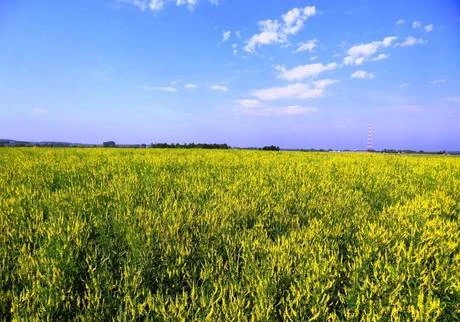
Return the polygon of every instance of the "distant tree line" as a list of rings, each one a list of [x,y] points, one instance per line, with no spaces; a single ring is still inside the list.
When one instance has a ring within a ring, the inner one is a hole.
[[[116,143],[113,141],[105,141],[107,142],[103,142],[103,147],[116,147]]]
[[[271,145],[269,146],[265,146],[261,148],[261,150],[268,151],[278,151],[280,150],[279,146]]]
[[[20,141],[0,139],[0,146],[19,147],[34,147],[32,146],[41,147],[94,147],[115,148],[172,148],[195,149],[230,149],[231,147],[226,144],[191,143],[180,144],[178,143],[151,143],[150,145],[144,144],[118,144],[114,141],[104,141],[102,145],[90,144],[83,144],[63,142],[42,142]]]
[[[403,149],[399,150],[393,149],[384,149],[380,152],[385,153],[390,153],[409,154],[447,154],[447,152],[443,150],[442,151],[432,152],[428,152],[421,150],[415,151],[417,150]]]
[[[0,147],[4,146],[7,147],[96,147],[99,145],[95,144],[85,144],[75,143],[63,142],[45,141],[41,142],[23,141],[0,139]]]
[[[106,141],[101,144],[85,144],[64,142],[46,141],[39,142],[11,140],[5,139],[0,139],[0,147],[78,147],[89,147],[126,148],[162,148],[167,149],[171,148],[194,149],[229,149],[233,148],[226,144],[191,143],[187,144],[171,143],[151,143],[150,145],[144,144],[117,144],[113,141]],[[430,151],[403,149],[384,149],[382,150],[374,150],[368,152],[379,153],[406,154],[436,154],[440,155],[445,154],[456,155],[460,155],[460,151]],[[288,149],[287,151],[320,152],[359,152],[359,150],[348,150],[316,149],[313,148],[309,149]],[[279,146],[269,145],[270,146],[258,147],[248,147],[244,148],[232,147],[235,149],[260,150],[265,151],[280,151]]]
[[[149,147],[152,148],[171,148],[198,149],[230,149],[230,146],[226,144],[216,144],[198,143],[194,143],[184,144],[174,143],[169,144],[167,143],[151,143]]]

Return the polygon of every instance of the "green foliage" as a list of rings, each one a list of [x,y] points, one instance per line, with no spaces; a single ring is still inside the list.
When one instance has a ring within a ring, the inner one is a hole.
[[[265,146],[262,148],[261,149],[261,150],[268,151],[278,151],[281,149],[277,146],[271,145],[269,146]]]
[[[7,321],[191,321],[195,320],[216,321],[456,321],[460,313],[460,159],[447,156],[426,156],[284,152],[268,153],[258,151],[154,150],[5,148],[0,151],[0,320]]]
[[[116,143],[113,141],[105,141],[107,142],[103,142],[103,147],[116,147]]]

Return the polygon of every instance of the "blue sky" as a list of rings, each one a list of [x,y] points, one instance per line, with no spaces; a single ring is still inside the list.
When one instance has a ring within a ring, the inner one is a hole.
[[[259,146],[273,144],[286,148],[303,148],[366,149],[368,124],[373,126],[375,148],[405,148],[431,150],[460,150],[460,4],[457,0],[423,1],[333,1],[269,0],[259,1],[237,0],[119,0],[39,1],[0,1],[0,138],[32,140],[55,140],[90,143],[114,140],[119,143],[182,142],[206,142],[227,143],[234,146]]]

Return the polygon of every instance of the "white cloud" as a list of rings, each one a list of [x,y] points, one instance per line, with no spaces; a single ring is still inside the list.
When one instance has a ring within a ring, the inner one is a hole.
[[[217,85],[213,85],[208,88],[215,91],[228,92],[228,87],[223,85],[219,85],[215,84]]]
[[[420,21],[414,21],[412,24],[412,28],[415,29],[421,28],[422,25]]]
[[[428,32],[429,32],[433,31],[434,27],[434,25],[432,24],[428,24],[430,25],[426,25],[424,28],[425,31]]]
[[[303,21],[299,19],[301,16],[301,10],[298,8],[294,8],[287,12],[286,14],[282,15],[282,19],[284,23],[285,28],[287,32],[285,33],[293,34],[297,33],[301,28],[302,26],[298,24],[303,24]]]
[[[163,9],[166,0],[119,0],[116,2],[121,3],[125,3],[133,5],[137,7],[141,10],[143,11],[147,9],[149,9],[152,11],[157,12]]]
[[[318,76],[320,74],[327,71],[335,70],[339,66],[335,63],[330,63],[326,65],[319,63],[311,64],[297,66],[291,69],[287,69],[283,66],[276,66],[276,69],[279,73],[279,78],[289,81],[295,81],[302,80],[306,78]]]
[[[376,56],[377,57],[372,58],[372,61],[377,61],[384,60],[389,58],[389,55],[387,54],[382,53]]]
[[[412,84],[410,83],[402,83],[402,85],[401,83],[399,87],[402,88],[406,88],[410,86]]]
[[[405,23],[405,20],[403,19],[399,19],[396,23],[397,25],[401,25]]]
[[[223,31],[222,34],[222,42],[225,42],[229,40],[231,36],[231,31]]]
[[[137,7],[143,11],[148,9],[154,12],[158,12],[165,8],[166,3],[175,3],[176,6],[187,6],[192,11],[198,4],[198,0],[115,0],[119,3],[125,3],[133,5]],[[215,5],[219,5],[219,0],[208,0],[210,4]]]
[[[258,22],[260,31],[258,34],[254,34],[247,42],[246,46],[243,48],[249,53],[254,53],[258,47],[278,43],[286,43],[289,36],[297,34],[303,27],[306,20],[316,14],[316,8],[308,6],[304,8],[295,8],[282,15],[281,22],[276,19],[274,20],[269,19],[260,21]]]
[[[172,86],[144,86],[144,90],[151,91],[157,91],[168,92],[173,93],[178,91],[176,87]]]
[[[179,6],[186,6],[191,10],[193,10],[196,5],[197,5],[198,1],[199,0],[176,0],[176,5]]]
[[[260,107],[262,104],[259,100],[255,99],[242,99],[235,101],[241,106],[247,108],[251,108]]]
[[[304,51],[312,52],[317,46],[318,39],[311,39],[304,43],[300,43],[298,48],[294,51],[297,52],[306,52]]]
[[[198,86],[197,85],[192,83],[189,83],[184,86],[186,89],[196,89]]]
[[[32,109],[32,113],[36,115],[43,115],[48,114],[48,110],[43,108],[37,107],[33,108]]]
[[[236,55],[234,56],[238,55],[238,45],[237,43],[233,43],[232,45],[232,49],[233,55]]]
[[[281,43],[286,41],[286,35],[282,34],[279,30],[281,25],[276,21],[270,20],[266,20],[264,21],[260,21],[259,24],[261,31],[259,34],[256,34],[251,37],[244,48],[248,53],[254,53],[258,46],[274,44],[275,43]]]
[[[297,116],[315,112],[318,110],[315,108],[304,107],[297,105],[290,105],[285,107],[267,107],[252,109],[254,108],[242,108],[243,112],[254,115],[263,116]]]
[[[394,36],[389,36],[380,41],[375,41],[368,43],[356,45],[351,47],[348,51],[348,55],[344,59],[344,63],[347,65],[361,65],[366,61],[371,59],[382,60],[380,59],[375,59],[381,55],[374,57],[375,54],[381,49],[386,48],[392,45],[398,38]]]
[[[240,32],[239,30],[235,32],[235,36],[239,39],[243,38],[241,36],[241,30]]]
[[[285,107],[279,108],[268,108],[263,111],[264,114],[268,116],[271,115],[279,115],[277,116],[286,115],[291,116],[300,115],[317,112],[318,110],[317,108],[307,107],[303,107],[299,105],[290,105]]]
[[[241,111],[247,114],[255,115],[260,116],[293,116],[316,112],[317,110],[316,108],[308,107],[303,107],[299,105],[295,105],[281,106],[276,107],[262,104],[259,100],[253,99],[242,99],[235,101],[239,104]]]
[[[322,79],[320,80],[314,81],[313,84],[316,88],[323,89],[334,84],[338,83],[340,81],[333,79]]]
[[[443,97],[442,100],[452,102],[459,102],[460,104],[460,96],[452,96],[450,97]]]
[[[382,46],[386,48],[392,45],[393,42],[397,40],[397,37],[393,36],[387,36],[389,37],[385,37],[381,43],[379,42],[378,42],[380,46]]]
[[[316,15],[316,7],[314,6],[308,6],[306,7],[305,7],[303,11],[304,11],[304,15],[307,17],[311,17],[315,15]]]
[[[373,73],[361,70],[358,70],[351,74],[351,78],[362,79],[371,79],[375,78],[375,75]]]
[[[159,11],[163,9],[164,5],[164,0],[151,0],[148,5],[149,9],[153,11]]]
[[[298,33],[302,29],[305,22],[308,18],[316,14],[316,8],[308,6],[304,8],[296,8],[292,9],[282,16],[282,19],[284,23],[283,28],[283,32],[288,35],[294,35]]]
[[[408,36],[404,41],[396,44],[396,46],[401,47],[408,47],[420,44],[426,44],[427,42],[426,40],[419,38],[418,39],[414,37],[410,36]]]
[[[281,87],[275,87],[263,89],[256,90],[252,92],[252,95],[256,97],[257,99],[265,101],[285,99],[305,99],[316,98],[324,96],[325,89],[329,86],[338,82],[337,80],[329,79],[325,79],[316,81],[311,84],[301,83],[296,83]]]
[[[430,84],[438,84],[445,83],[448,81],[445,79],[438,79],[436,80],[430,81]]]
[[[117,0],[116,3],[127,3],[135,6],[139,8],[140,10],[144,11],[148,6],[148,5],[147,1],[143,0]]]

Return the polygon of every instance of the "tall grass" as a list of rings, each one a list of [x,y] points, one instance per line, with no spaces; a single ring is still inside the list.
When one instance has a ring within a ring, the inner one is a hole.
[[[4,148],[0,150],[0,318],[5,321],[80,321],[194,321],[280,321],[456,321],[460,314],[460,159],[451,157],[245,151]]]

